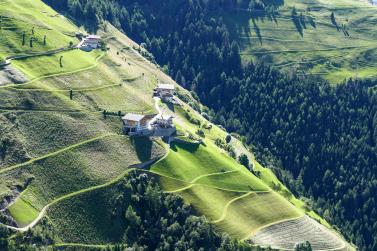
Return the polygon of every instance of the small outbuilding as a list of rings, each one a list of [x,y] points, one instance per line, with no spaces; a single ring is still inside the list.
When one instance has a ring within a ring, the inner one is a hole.
[[[174,116],[170,115],[169,115],[165,117],[163,116],[162,116],[156,119],[156,125],[162,128],[170,128],[174,126],[173,123]]]
[[[169,137],[176,133],[176,128],[173,122],[174,117],[171,115],[164,116],[162,115],[158,117],[157,117],[155,122],[154,123],[153,127],[154,131],[154,136],[163,137]]]

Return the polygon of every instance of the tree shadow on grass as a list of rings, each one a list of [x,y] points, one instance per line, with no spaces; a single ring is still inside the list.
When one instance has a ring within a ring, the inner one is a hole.
[[[254,30],[257,36],[260,43],[261,46],[263,44],[261,32],[259,26],[258,26],[254,17],[252,17],[252,21]]]
[[[306,17],[308,18],[308,21],[311,26],[316,29],[316,24],[314,18],[310,16]]]
[[[303,27],[299,17],[297,16],[292,16],[292,21],[294,24],[297,31],[300,35],[302,38],[303,36],[303,31],[304,27]]]
[[[170,103],[166,103],[167,106],[170,111],[175,112],[175,108],[174,104]]]
[[[153,143],[149,137],[132,137],[131,140],[131,142],[135,149],[137,155],[140,161],[145,162],[151,159],[152,155],[152,149]]]
[[[171,145],[171,150],[175,151],[173,152],[178,152],[179,148],[180,148],[191,153],[194,153],[199,149],[200,145],[198,144],[188,142],[186,143],[182,143],[172,142]]]

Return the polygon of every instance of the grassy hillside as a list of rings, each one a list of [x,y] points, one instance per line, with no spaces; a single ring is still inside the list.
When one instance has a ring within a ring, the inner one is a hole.
[[[18,0],[5,0],[0,3],[1,19],[0,30],[1,36],[0,41],[0,56],[9,56],[19,54],[26,54],[36,52],[42,52],[68,46],[70,42],[74,43],[78,42],[74,36],[77,29],[68,19],[58,14],[40,1],[36,1],[28,0],[24,1]],[[30,39],[33,38],[33,47],[30,47]],[[25,44],[22,43],[24,31],[25,33]],[[44,36],[46,36],[46,45],[44,45]]]
[[[228,232],[232,237],[247,239],[263,228],[279,222],[299,218],[306,213],[325,223],[322,219],[291,194],[279,181],[271,171],[260,166],[253,158],[252,153],[235,137],[230,143],[236,154],[246,153],[253,164],[252,168],[260,173],[258,178],[214,143],[220,139],[224,140],[227,133],[218,126],[213,125],[185,103],[175,106],[158,103],[165,114],[173,114],[182,139],[188,141],[163,144],[160,139],[130,138],[121,133],[122,124],[117,111],[149,114],[156,113],[152,92],[158,80],[176,84],[157,67],[146,60],[135,50],[139,46],[109,25],[100,29],[99,34],[106,39],[108,50],[87,52],[74,49],[47,55],[35,55],[22,59],[13,60],[10,65],[23,73],[30,80],[20,84],[3,82],[0,86],[0,137],[1,147],[0,178],[0,200],[11,199],[6,211],[19,227],[27,226],[40,217],[45,217],[55,228],[62,243],[102,244],[120,241],[122,229],[122,218],[115,223],[111,216],[114,205],[111,204],[114,188],[132,167],[143,167],[147,161],[161,159],[149,169],[143,171],[156,178],[166,192],[180,194],[186,202],[194,206],[198,214],[204,215],[213,222],[219,231]],[[1,55],[7,56],[19,53],[31,54],[65,46],[75,39],[71,36],[79,28],[38,1],[34,0],[23,1],[17,0],[0,3],[0,13],[12,29],[1,29],[8,34],[4,41],[0,40]],[[46,45],[37,43],[31,48],[22,45],[23,24],[32,19],[35,26],[34,36],[43,36],[42,30],[48,30],[47,38],[52,38]],[[196,102],[187,91],[177,86],[179,93],[187,97],[192,104]],[[191,138],[202,138],[202,144],[195,144]],[[278,183],[280,188],[273,192]],[[70,99],[70,89],[74,95]],[[103,111],[111,112],[104,116]]]
[[[337,83],[346,78],[355,77],[367,78],[376,76],[374,60],[376,59],[375,32],[375,24],[377,20],[376,7],[371,5],[368,1],[351,0],[337,1],[301,1],[289,0],[283,2],[275,14],[268,13],[263,11],[250,11],[245,8],[237,8],[223,14],[224,19],[231,32],[231,36],[237,40],[242,47],[242,56],[245,61],[254,60],[262,58],[278,69],[290,71],[295,68],[299,74],[310,74],[322,76],[333,83]],[[296,15],[292,16],[294,6],[296,10]],[[335,19],[330,19],[333,11]]]

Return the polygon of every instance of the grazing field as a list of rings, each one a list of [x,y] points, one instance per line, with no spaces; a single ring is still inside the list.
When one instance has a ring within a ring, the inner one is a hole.
[[[0,34],[0,56],[4,57],[19,54],[26,54],[38,52],[42,52],[68,46],[70,42],[77,44],[78,40],[74,37],[75,33],[78,29],[66,18],[58,14],[40,1],[28,0],[3,0],[0,4],[1,25]],[[23,34],[25,31],[25,41],[23,45]],[[44,36],[46,36],[46,43],[44,43]],[[30,43],[31,38],[33,41],[31,47]]]
[[[67,73],[77,71],[88,68],[94,65],[96,62],[103,54],[97,51],[91,52],[85,52],[78,49],[68,51],[59,53],[51,55],[31,57],[24,59],[20,59],[14,60],[13,64],[24,73],[31,79],[39,78],[44,77],[51,75]],[[61,58],[61,64],[59,63]]]
[[[338,83],[346,78],[357,77],[367,78],[376,76],[375,67],[376,51],[375,38],[377,18],[376,7],[365,1],[350,0],[340,1],[302,1],[290,0],[284,2],[273,14],[262,11],[250,11],[246,8],[237,8],[224,13],[223,16],[233,38],[237,40],[241,46],[241,55],[245,61],[262,59],[268,62],[274,67],[288,71],[296,70],[298,74],[311,74],[321,76],[333,83]],[[333,11],[335,19],[330,19]],[[296,14],[292,13],[295,6]]]
[[[262,190],[264,191],[269,189],[263,183],[235,161],[224,153],[219,152],[212,142],[209,142],[204,145],[200,145],[181,143],[172,143],[168,157],[157,163],[151,168],[151,171],[160,174],[190,182],[215,186],[227,189],[240,190],[248,190],[257,191]],[[242,184],[233,184],[238,182],[245,182]],[[176,168],[177,163],[179,163],[180,168]],[[221,182],[217,184],[216,180],[221,180]]]

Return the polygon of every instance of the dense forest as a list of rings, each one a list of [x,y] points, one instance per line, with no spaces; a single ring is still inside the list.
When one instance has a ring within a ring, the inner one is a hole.
[[[376,148],[377,132],[377,96],[373,81],[350,80],[336,87],[332,87],[323,80],[309,76],[300,78],[293,73],[287,75],[273,70],[259,61],[242,67],[237,43],[231,40],[227,29],[222,20],[212,13],[226,11],[236,5],[232,0],[151,0],[147,1],[135,0],[124,1],[118,0],[99,1],[71,0],[60,1],[44,0],[49,4],[89,27],[93,28],[102,20],[108,20],[152,53],[160,65],[182,85],[196,93],[201,101],[211,109],[209,113],[214,121],[223,125],[230,131],[237,132],[245,137],[247,143],[255,145],[255,150],[260,160],[275,168],[287,185],[295,192],[311,199],[315,209],[337,227],[362,250],[377,250],[377,176],[377,152]],[[269,8],[267,4],[257,0],[246,3],[253,8]]]
[[[226,235],[219,235],[205,218],[195,216],[192,207],[185,204],[179,196],[174,194],[167,194],[163,192],[153,178],[133,171],[116,186],[113,201],[112,215],[114,219],[125,224],[122,241],[120,243],[103,247],[103,251],[112,251],[131,250],[129,248],[140,251],[147,250],[209,250],[226,251],[230,250],[249,251],[255,251],[272,250],[252,246],[243,242],[239,242]],[[51,245],[55,243],[53,228],[50,227],[46,219],[37,228],[24,233],[17,233],[14,238],[6,238],[13,233],[0,226],[0,250],[5,251],[16,251],[46,250],[45,245]],[[78,246],[79,247],[73,247],[69,250],[88,250],[87,248]],[[298,246],[297,250],[308,250],[303,246]]]

